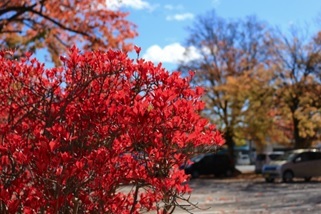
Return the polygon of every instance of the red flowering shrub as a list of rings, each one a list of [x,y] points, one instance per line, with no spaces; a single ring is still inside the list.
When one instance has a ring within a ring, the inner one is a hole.
[[[151,210],[166,213],[174,209],[190,190],[185,182],[187,177],[179,167],[200,148],[223,144],[223,140],[219,132],[198,114],[204,106],[200,99],[203,91],[199,88],[191,88],[190,83],[191,77],[182,78],[179,73],[170,73],[164,69],[142,59],[132,60],[125,54],[117,51],[81,53],[74,47],[66,58],[61,58],[64,64],[62,68],[47,69],[36,60],[28,57],[19,61],[11,59],[7,52],[2,52],[0,58],[0,213],[138,213]]]

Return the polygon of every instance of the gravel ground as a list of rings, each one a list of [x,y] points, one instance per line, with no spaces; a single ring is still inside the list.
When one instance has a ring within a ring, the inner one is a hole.
[[[191,211],[192,213],[213,214],[229,213],[238,214],[257,214],[282,214],[321,213],[321,178],[314,178],[309,182],[305,182],[299,179],[296,180],[292,183],[284,183],[280,182],[270,183],[265,183],[265,182],[261,175],[252,173],[244,173],[235,177],[220,179],[213,177],[204,177],[190,181],[190,186],[194,189],[190,199],[193,203],[197,203],[201,209],[196,209]],[[187,213],[177,209],[174,213],[180,214],[183,213]]]

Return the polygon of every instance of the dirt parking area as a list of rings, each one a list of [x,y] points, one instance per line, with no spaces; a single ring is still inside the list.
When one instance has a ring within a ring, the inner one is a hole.
[[[195,209],[191,210],[192,213],[213,214],[228,213],[239,214],[271,214],[282,214],[321,213],[321,178],[314,178],[309,182],[298,179],[291,183],[284,183],[280,182],[270,183],[266,183],[261,175],[253,173],[244,173],[232,178],[226,178],[204,177],[190,181],[190,186],[194,189],[190,199],[193,203],[197,204],[200,209]],[[184,213],[188,213],[181,210],[173,212],[179,214]]]

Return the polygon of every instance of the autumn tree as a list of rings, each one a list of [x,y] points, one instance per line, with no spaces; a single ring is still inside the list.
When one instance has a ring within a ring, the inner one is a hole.
[[[213,10],[203,16],[200,16],[193,25],[189,29],[190,35],[186,43],[187,47],[191,47],[196,48],[199,52],[200,57],[188,63],[181,63],[180,69],[185,70],[195,70],[195,77],[193,80],[195,84],[204,86],[206,91],[206,95],[204,99],[206,103],[207,115],[224,130],[224,136],[229,149],[230,155],[233,155],[234,147],[236,141],[244,137],[244,116],[248,107],[248,95],[246,92],[249,88],[249,78],[253,76],[255,72],[268,64],[269,54],[269,42],[268,29],[264,23],[259,21],[254,17],[249,17],[243,20],[229,20],[218,17]],[[243,132],[243,136],[239,134]]]
[[[172,213],[181,202],[189,200],[186,194],[190,192],[187,182],[188,177],[179,167],[195,154],[195,150],[212,150],[223,143],[223,138],[218,130],[199,114],[204,107],[201,97],[203,90],[198,87],[190,87],[191,76],[183,78],[178,72],[169,73],[160,64],[156,66],[142,59],[132,60],[125,53],[111,50],[104,52],[99,51],[80,53],[77,48],[72,48],[67,57],[61,57],[64,67],[47,69],[35,59],[30,58],[29,53],[19,61],[12,59],[12,53],[3,51],[0,55],[0,208],[0,213],[140,213],[155,210],[159,213]]]
[[[98,49],[106,50],[109,48],[115,48],[125,50],[129,50],[133,48],[128,41],[137,35],[134,24],[126,20],[128,13],[108,9],[108,1],[104,0],[79,1],[67,0],[28,0],[24,1],[18,0],[2,0],[0,3],[0,43],[3,48],[16,49],[15,53],[20,55],[26,51],[33,52],[37,49],[45,49],[49,52],[53,62],[59,63],[59,57],[69,47],[76,44],[84,49]]]
[[[282,123],[288,126],[291,130],[291,134],[288,139],[292,144],[294,148],[305,148],[311,146],[316,141],[320,139],[321,118],[320,113],[320,101],[318,92],[320,88],[320,61],[321,47],[318,37],[312,38],[307,37],[302,29],[296,28],[292,28],[287,36],[281,32],[276,35],[274,53],[276,65],[275,70],[276,77],[275,86],[277,90],[275,95],[277,99],[275,105],[278,110],[277,117],[281,118]]]

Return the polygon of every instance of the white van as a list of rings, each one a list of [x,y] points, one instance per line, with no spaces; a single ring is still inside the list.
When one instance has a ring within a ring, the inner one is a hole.
[[[255,173],[261,173],[262,171],[262,167],[266,164],[267,164],[281,156],[285,154],[284,153],[283,151],[273,151],[275,152],[265,153],[261,153],[256,155],[255,162]]]
[[[273,182],[277,178],[281,178],[285,182],[292,182],[293,178],[297,177],[306,179],[304,181],[310,181],[312,177],[321,176],[321,150],[317,149],[301,149],[299,150],[295,150],[288,152],[276,160],[269,163],[263,166],[262,170],[262,174],[267,182]]]
[[[249,165],[251,164],[250,157],[248,154],[244,154],[240,153],[239,154],[237,158],[237,164],[240,165]]]

